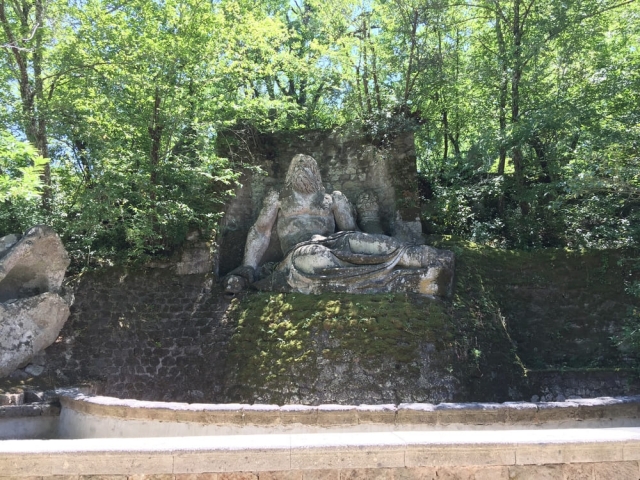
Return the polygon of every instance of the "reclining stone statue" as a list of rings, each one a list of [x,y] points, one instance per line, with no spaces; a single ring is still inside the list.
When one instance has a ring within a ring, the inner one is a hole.
[[[259,217],[249,231],[242,265],[225,276],[224,283],[227,293],[235,294],[251,284],[260,290],[293,291],[304,293],[341,292],[355,293],[410,292],[446,297],[451,291],[454,268],[454,256],[452,252],[437,249],[424,245],[412,245],[382,234],[360,232],[356,221],[353,207],[345,195],[338,191],[329,194],[325,192],[316,161],[311,156],[298,154],[294,157],[289,167],[282,192],[270,191],[265,198]],[[274,223],[285,257],[272,271],[261,266],[261,260],[268,247]]]

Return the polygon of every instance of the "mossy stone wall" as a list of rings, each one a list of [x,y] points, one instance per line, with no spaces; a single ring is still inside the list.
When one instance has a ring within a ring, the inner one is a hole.
[[[57,342],[45,351],[45,372],[38,377],[8,379],[0,387],[12,384],[63,386],[89,381],[99,384],[104,394],[143,399],[199,402],[332,403],[344,404],[461,401],[556,400],[573,396],[589,397],[634,394],[640,392],[633,361],[616,339],[635,300],[624,293],[625,283],[636,277],[624,260],[634,252],[508,252],[442,238],[432,238],[429,243],[454,250],[457,256],[456,285],[452,299],[443,301],[408,295],[319,295],[251,293],[232,300],[226,297],[212,275],[177,275],[175,267],[128,270],[115,268],[87,273],[72,280],[76,298],[72,313]]]

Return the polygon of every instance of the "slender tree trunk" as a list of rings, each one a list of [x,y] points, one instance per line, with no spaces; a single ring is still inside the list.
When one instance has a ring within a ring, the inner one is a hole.
[[[414,58],[417,40],[417,32],[419,16],[419,11],[414,9],[411,27],[410,47],[408,63],[406,72],[405,85],[402,106],[403,110],[408,110],[408,102],[411,91],[412,82],[411,81],[411,74],[412,76]]]
[[[448,157],[449,143],[449,128],[447,110],[443,108],[442,113],[443,137],[444,144],[443,151],[443,160],[446,164]]]
[[[44,93],[42,73],[43,62],[42,27],[44,23],[44,0],[35,0],[35,10],[36,28],[34,37],[35,43],[35,48],[33,52],[33,65],[36,103],[35,115],[36,129],[36,146],[41,156],[47,160],[49,157],[48,150],[46,114],[44,103]],[[49,212],[51,208],[52,193],[51,186],[51,175],[50,164],[48,161],[44,166],[41,180],[43,184],[42,205],[45,211]]]
[[[377,56],[375,48],[372,43],[371,47],[372,67],[372,73],[374,90],[376,103],[378,114],[382,113],[382,106],[380,86],[378,77],[377,62]],[[371,42],[371,31],[372,30],[368,29],[367,33],[367,37]]]
[[[362,45],[363,70],[362,81],[363,85],[364,99],[366,103],[367,112],[368,116],[372,116],[373,112],[371,98],[369,90],[368,58],[367,37],[366,33],[368,28],[368,23],[365,16],[363,17],[362,30],[363,30]]]
[[[522,35],[520,13],[520,6],[521,0],[514,0],[513,21],[513,27],[512,32],[514,44],[513,53],[514,54],[511,83],[511,123],[514,127],[519,123],[520,117],[520,99],[519,95],[520,91],[520,83],[522,76]],[[512,148],[512,157],[514,168],[515,177],[518,184],[522,186],[524,182],[523,161],[523,152],[521,146],[517,140]]]
[[[151,198],[155,200],[155,190],[154,188],[158,181],[158,168],[160,161],[160,156],[161,142],[163,127],[160,121],[160,116],[161,96],[159,91],[159,87],[156,86],[154,98],[154,104],[151,122],[148,131],[151,139],[150,158],[150,179],[152,186]]]
[[[507,122],[507,115],[506,111],[508,94],[508,80],[509,76],[506,58],[506,48],[504,36],[502,29],[502,19],[500,14],[496,12],[496,30],[498,43],[499,61],[499,72],[500,76],[498,97],[499,103],[498,107],[499,127],[500,142],[499,149],[499,159],[497,171],[498,175],[504,175],[505,171],[507,149],[505,141]],[[500,8],[498,4],[496,8]]]

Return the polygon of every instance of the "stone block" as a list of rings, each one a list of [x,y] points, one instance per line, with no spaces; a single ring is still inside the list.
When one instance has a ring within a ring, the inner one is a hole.
[[[27,476],[23,477],[24,476],[16,477],[11,476],[7,477],[3,476],[0,475],[0,479],[5,480],[48,480],[52,477],[31,476]]]
[[[507,409],[507,423],[514,424],[530,424],[535,423],[538,409],[536,403],[522,402],[506,402],[503,404]]]
[[[440,467],[436,468],[436,475],[435,479],[440,480],[508,480],[508,467],[497,467],[475,466],[473,467]]]
[[[200,473],[198,474],[178,474],[174,475],[175,480],[218,480],[218,473]]]
[[[515,463],[518,465],[545,464],[558,464],[563,462],[563,456],[562,445],[547,444],[549,445],[527,446],[522,446],[516,447],[516,459]]]
[[[340,480],[394,480],[394,469],[349,469],[349,470],[340,470]]]
[[[411,424],[434,425],[437,423],[437,413],[435,410],[435,406],[431,404],[421,403],[403,403],[398,406],[396,417],[396,424]]]
[[[269,426],[281,424],[280,407],[276,405],[253,404],[255,405],[245,405],[243,409],[244,425],[254,425]]]
[[[227,473],[222,473],[218,474],[218,480],[258,480],[258,476],[256,473],[246,472],[231,472]]]
[[[600,462],[621,462],[623,459],[623,444],[609,444],[603,443],[596,445],[583,445],[567,446],[563,448],[562,457],[563,463]]]
[[[303,480],[339,480],[340,474],[340,470],[303,470],[302,472],[303,476]]]
[[[596,463],[593,465],[594,471],[594,480],[638,480],[640,477],[640,470],[637,462],[633,461],[631,462],[614,462]]]
[[[280,408],[280,417],[283,425],[295,424],[310,425],[317,425],[318,421],[318,411],[317,407],[313,407],[301,405],[285,405]]]
[[[142,474],[138,474],[134,475],[129,475],[126,480],[175,480],[175,476],[172,474],[152,474],[148,475]]]
[[[215,405],[215,408],[208,408],[202,412],[203,423],[218,425],[237,425],[239,426],[244,424],[242,405],[238,404],[231,404],[225,405],[219,404],[221,405]]]
[[[127,476],[125,475],[80,475],[78,480],[127,480]]]
[[[20,477],[39,476],[50,475],[58,472],[52,472],[52,463],[51,458],[47,455],[30,455],[27,462],[21,455],[2,455],[0,458],[0,471],[3,476],[14,477]]]
[[[578,417],[579,406],[577,403],[570,401],[564,402],[542,402],[538,404],[538,411],[536,417],[536,423],[558,422],[574,420]]]
[[[498,404],[466,403],[441,403],[435,407],[439,424],[443,425],[454,424],[480,424],[505,423],[507,416],[506,410],[502,405]]]
[[[450,466],[493,465],[511,465],[515,463],[515,449],[508,446],[498,449],[494,448],[490,449],[449,447],[417,446],[410,446],[406,449],[405,458],[406,467],[431,466],[429,465]]]
[[[291,469],[343,469],[366,468],[380,468],[403,467],[405,459],[403,450],[392,448],[377,448],[369,447],[365,449],[356,447],[354,448],[314,448],[313,450],[299,449],[293,449],[291,453]]]
[[[361,405],[356,408],[357,415],[359,424],[395,424],[397,408],[392,404],[387,405]]]
[[[173,471],[173,458],[169,455],[165,455],[121,454],[105,454],[97,453],[77,457],[70,455],[64,455],[64,460],[61,462],[59,457],[52,457],[58,460],[51,473],[72,473],[85,474],[102,473],[130,475],[137,474],[162,474]]]
[[[336,405],[329,404],[318,406],[318,426],[345,425],[357,425],[358,423],[357,411],[355,406]]]
[[[636,401],[627,401],[623,398],[613,404],[608,406],[606,413],[606,418],[639,418],[640,402]]]
[[[623,446],[623,460],[627,461],[640,460],[640,445],[635,445],[632,444]]]
[[[473,472],[473,476],[469,480],[508,480],[509,476],[508,467],[504,466],[498,467],[484,467],[476,469],[468,469]]]
[[[302,471],[297,470],[290,470],[286,471],[260,472],[258,474],[258,480],[303,480],[303,476]]]
[[[529,465],[525,466],[514,466],[508,467],[509,473],[509,480],[564,480],[562,466],[560,465]]]
[[[436,467],[414,467],[410,468],[400,468],[394,469],[394,480],[439,480]]]
[[[224,472],[236,471],[240,469],[254,471],[265,471],[288,470],[290,465],[289,451],[285,449],[246,449],[248,450],[220,451],[208,452],[200,454],[196,453],[180,454],[174,456],[174,473],[191,473]]]
[[[567,464],[563,465],[564,480],[593,480],[594,476],[593,467],[593,463],[577,463],[573,464]]]

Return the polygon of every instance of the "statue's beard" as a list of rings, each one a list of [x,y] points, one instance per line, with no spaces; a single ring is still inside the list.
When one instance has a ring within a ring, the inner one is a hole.
[[[306,169],[300,169],[293,174],[287,181],[287,184],[295,191],[299,193],[310,194],[323,190],[323,186],[319,177],[310,172],[306,171]]]

